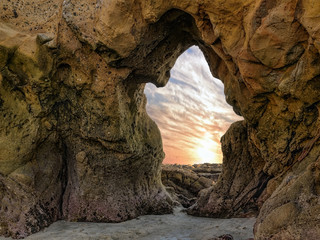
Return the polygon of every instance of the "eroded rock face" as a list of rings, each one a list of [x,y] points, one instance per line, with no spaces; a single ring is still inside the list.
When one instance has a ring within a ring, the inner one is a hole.
[[[224,81],[226,98],[236,112],[244,117],[245,122],[234,124],[223,139],[225,165],[217,186],[204,192],[193,211],[194,215],[229,216],[257,213],[262,206],[255,229],[256,239],[290,239],[319,238],[319,183],[318,179],[319,135],[320,39],[319,18],[320,4],[315,0],[256,1],[250,0],[179,1],[117,0],[106,1],[60,0],[40,1],[0,1],[0,191],[0,234],[22,237],[38,230],[59,218],[77,221],[122,221],[142,214],[170,212],[172,203],[160,181],[160,167],[163,156],[161,138],[157,125],[146,115],[145,106],[144,85],[147,81],[163,87],[168,80],[170,69],[179,55],[191,45],[197,44],[205,54],[213,75]],[[276,211],[282,212],[280,220],[274,221]]]
[[[232,124],[228,131],[221,139],[223,153],[224,157],[223,162],[223,170],[217,183],[210,188],[205,189],[200,192],[198,202],[188,210],[189,214],[212,217],[246,217],[255,216],[259,213],[259,208],[262,204],[262,194],[270,177],[263,172],[263,161],[257,148],[250,142],[250,133],[247,128],[245,121],[240,121]]]
[[[162,165],[161,178],[162,182],[166,189],[171,195],[173,199],[180,203],[183,207],[187,208],[194,204],[197,198],[199,192],[204,189],[211,187],[215,183],[213,179],[210,179],[210,176],[208,176],[208,171],[214,171],[215,175],[219,175],[221,171],[221,166],[217,164],[204,164],[201,167],[199,163],[197,166],[187,165],[177,165],[165,164]],[[205,176],[202,177],[203,173],[202,168],[205,172]],[[214,176],[215,180],[217,178]],[[194,170],[197,169],[197,172]]]
[[[319,224],[320,209],[319,202],[320,160],[319,158],[317,161],[311,164],[306,168],[295,168],[284,178],[279,187],[275,190],[270,198],[266,201],[261,210],[257,221],[255,225],[255,234],[261,239],[317,239],[320,234],[320,222]]]

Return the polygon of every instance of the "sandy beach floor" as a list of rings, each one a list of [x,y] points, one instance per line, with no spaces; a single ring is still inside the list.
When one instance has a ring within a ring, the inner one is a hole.
[[[80,222],[74,223],[63,221],[58,221],[40,232],[26,238],[28,240],[62,240],[66,239],[77,240],[96,240],[100,239],[107,240],[124,240],[128,239],[155,240],[207,240],[225,234],[231,234],[235,240],[244,240],[253,237],[253,227],[255,220],[254,218],[245,218],[219,219],[196,217],[190,216],[180,210],[182,208],[176,208],[174,214],[162,215],[154,215],[142,216],[136,219],[120,223],[88,223]],[[12,238],[0,237],[0,240],[7,240]]]

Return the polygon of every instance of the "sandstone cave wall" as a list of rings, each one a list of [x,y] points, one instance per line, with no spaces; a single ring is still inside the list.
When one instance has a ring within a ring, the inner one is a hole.
[[[146,100],[143,91],[145,83],[150,82],[163,87],[168,80],[170,69],[179,55],[191,45],[197,44],[205,54],[213,75],[223,81],[227,100],[246,121],[234,125],[222,140],[225,166],[221,177],[215,188],[203,192],[195,208],[194,214],[210,216],[236,216],[260,212],[255,228],[255,239],[300,239],[320,236],[319,215],[319,110],[320,40],[319,20],[320,4],[315,0],[283,0],[177,1],[171,0],[147,1],[115,0],[109,1],[59,0],[41,1],[24,0],[20,1],[1,1],[0,6],[0,151],[0,234],[23,237],[61,218],[78,221],[122,221],[142,214],[170,212],[172,204],[160,181],[160,164],[164,156],[159,129],[147,115],[145,109]],[[223,207],[217,199],[223,200]]]

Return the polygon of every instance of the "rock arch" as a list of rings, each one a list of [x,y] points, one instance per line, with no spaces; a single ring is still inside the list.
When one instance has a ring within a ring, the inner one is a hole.
[[[213,216],[231,216],[256,212],[261,208],[255,228],[256,239],[277,239],[316,238],[320,236],[319,216],[319,93],[319,31],[317,22],[320,5],[314,0],[258,1],[126,1],[122,0],[100,1],[53,0],[45,3],[25,0],[17,2],[1,2],[0,75],[1,140],[0,175],[0,234],[22,237],[34,232],[60,218],[82,221],[122,221],[142,214],[171,212],[171,202],[160,182],[160,164],[163,156],[160,136],[157,127],[146,115],[143,88],[144,82],[152,82],[159,86],[166,84],[169,69],[177,56],[190,45],[197,44],[205,54],[213,75],[224,81],[227,100],[246,121],[232,125],[223,140],[225,166],[220,183],[214,188],[203,193],[196,206],[189,211],[194,214]]]

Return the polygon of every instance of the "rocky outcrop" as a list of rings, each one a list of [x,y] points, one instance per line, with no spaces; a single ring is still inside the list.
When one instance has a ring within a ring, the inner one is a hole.
[[[200,192],[198,202],[188,210],[189,214],[212,217],[245,217],[256,216],[263,201],[264,193],[269,177],[263,171],[263,160],[255,146],[250,143],[250,134],[247,129],[245,121],[240,121],[233,123],[225,135],[221,139],[223,155],[223,170],[217,183],[210,188],[205,189]]]
[[[197,198],[199,192],[204,189],[211,187],[215,183],[213,179],[217,180],[217,178],[221,171],[221,164],[207,164],[185,165],[171,165],[167,164],[162,166],[162,170],[161,179],[163,184],[166,188],[166,190],[170,193],[174,200],[178,201],[185,208],[189,207],[194,204]]]
[[[203,164],[185,165],[183,167],[191,170],[197,174],[202,177],[208,178],[214,181],[215,182],[217,182],[222,170],[222,164],[205,163]]]
[[[315,239],[319,238],[318,211],[319,202],[318,179],[319,138],[320,44],[319,16],[320,6],[316,0],[276,0],[184,1],[113,0],[107,1],[57,0],[43,1],[0,1],[0,187],[0,234],[23,237],[61,218],[76,221],[123,221],[142,214],[171,212],[172,202],[161,183],[160,166],[164,156],[158,128],[145,112],[144,83],[151,82],[158,86],[164,86],[168,80],[170,69],[179,55],[191,45],[198,45],[204,53],[213,75],[223,81],[227,100],[238,114],[244,116],[245,122],[234,124],[223,139],[224,165],[222,174],[215,187],[203,192],[192,213],[197,215],[224,216],[255,214],[260,211],[255,228],[255,239]],[[276,220],[276,211],[281,213]]]
[[[260,212],[259,217],[255,225],[255,234],[261,239],[278,239],[282,240],[289,239],[317,239],[320,234],[320,223],[319,219],[320,213],[319,198],[320,184],[320,158],[315,162],[310,164],[307,168],[303,167],[294,167],[293,171],[286,175],[279,186],[268,199],[263,206]]]

